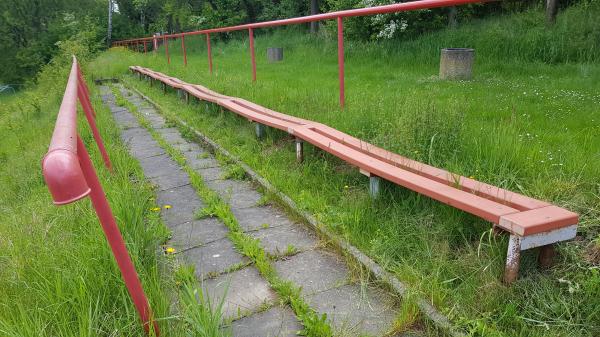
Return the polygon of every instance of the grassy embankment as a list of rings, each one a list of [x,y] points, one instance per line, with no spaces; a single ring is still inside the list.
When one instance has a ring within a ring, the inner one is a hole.
[[[93,209],[88,198],[67,206],[55,207],[42,177],[40,162],[47,150],[70,67],[70,52],[65,52],[43,71],[38,80],[38,86],[14,95],[0,97],[0,239],[0,336],[140,336],[144,334],[140,322]],[[85,119],[80,118],[80,133],[93,159],[102,183],[154,313],[165,336],[221,336],[219,315],[208,308],[201,292],[196,294],[197,283],[187,269],[176,266],[171,258],[160,253],[159,246],[168,238],[168,230],[161,222],[156,211],[152,186],[146,182],[139,164],[128,153],[119,138],[119,132],[108,110],[102,103],[94,85],[90,85],[92,100],[97,112],[97,123],[114,166],[114,173],[110,174],[103,165]],[[171,301],[178,297],[180,307],[174,308]]]
[[[382,198],[374,203],[369,199],[366,179],[353,168],[309,146],[305,164],[295,164],[292,138],[273,130],[264,142],[255,139],[253,126],[229,113],[196,105],[186,106],[173,95],[164,96],[159,90],[125,76],[125,82],[140,89],[234,153],[305,208],[415,288],[467,330],[479,335],[560,336],[592,336],[600,334],[599,208],[600,144],[600,98],[599,31],[595,20],[600,10],[596,4],[572,8],[561,14],[555,28],[546,28],[540,11],[466,24],[458,29],[431,34],[411,41],[372,43],[346,42],[347,108],[341,112],[337,104],[336,41],[327,35],[316,37],[286,31],[257,37],[258,82],[252,85],[247,40],[213,44],[215,74],[209,77],[204,43],[201,37],[187,39],[189,65],[184,69],[177,42],[170,43],[171,65],[166,64],[162,50],[156,55],[140,55],[116,49],[102,55],[92,66],[96,76],[122,76],[130,64],[143,65],[229,95],[242,97],[279,111],[322,122],[395,152],[490,183],[564,206],[582,214],[578,240],[559,245],[556,265],[546,272],[536,269],[535,252],[525,253],[520,280],[508,288],[500,282],[506,249],[506,236],[493,236],[488,223],[398,187],[388,185]],[[439,47],[476,47],[475,80],[467,82],[448,82],[436,80]],[[264,50],[269,46],[283,46],[286,60],[277,64],[267,64]]]

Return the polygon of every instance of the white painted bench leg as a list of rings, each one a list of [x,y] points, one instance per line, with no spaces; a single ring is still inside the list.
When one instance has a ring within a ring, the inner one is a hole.
[[[259,123],[255,123],[255,130],[256,136],[258,139],[262,139],[264,137],[265,133],[266,130],[264,129],[266,128],[265,125]]]
[[[374,199],[378,199],[380,195],[381,179],[381,178],[377,176],[371,175],[369,178],[369,192],[370,196]]]
[[[297,138],[295,139],[296,151],[296,159],[298,163],[302,163],[303,161],[304,154],[303,153],[303,146],[304,142],[301,139]]]
[[[503,279],[505,284],[510,284],[515,281],[518,277],[520,263],[521,249],[521,237],[516,235],[511,234],[509,240],[504,277]]]

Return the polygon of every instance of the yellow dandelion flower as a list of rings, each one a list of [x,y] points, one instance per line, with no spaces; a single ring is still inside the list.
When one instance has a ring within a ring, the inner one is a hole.
[[[161,208],[159,207],[154,207],[149,209],[152,211],[153,211],[157,212],[161,210]]]
[[[475,177],[471,175],[471,176],[468,177],[471,179],[475,179]]]
[[[169,209],[173,206],[169,205],[164,205],[165,210],[166,209]]]
[[[344,188],[347,189],[350,187],[347,185],[345,185]]]
[[[176,249],[175,251],[175,248],[171,247],[169,247],[165,249],[165,251],[167,254],[171,254],[175,253]]]

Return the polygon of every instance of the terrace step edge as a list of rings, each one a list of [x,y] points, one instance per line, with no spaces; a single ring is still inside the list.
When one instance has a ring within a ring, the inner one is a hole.
[[[313,215],[299,208],[291,198],[279,190],[240,159],[177,116],[170,116],[175,122],[189,130],[212,150],[221,154],[243,169],[247,175],[269,193],[277,198],[282,205],[292,211],[309,225],[309,227],[354,261],[365,268],[378,280],[382,282],[402,298],[408,296],[409,287],[383,268],[368,256],[352,245],[319,223]],[[417,298],[416,302],[419,309],[434,326],[452,337],[466,337],[467,335],[455,327],[450,320],[426,300],[422,298]],[[160,111],[166,110],[153,100],[134,87],[125,86],[129,89],[134,91]]]

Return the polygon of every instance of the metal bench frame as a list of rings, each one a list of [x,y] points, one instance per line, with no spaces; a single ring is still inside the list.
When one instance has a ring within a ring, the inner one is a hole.
[[[384,179],[479,217],[493,223],[495,231],[504,231],[510,234],[504,277],[504,281],[509,284],[517,279],[521,251],[540,247],[539,260],[542,266],[550,265],[553,254],[553,244],[574,238],[577,232],[578,214],[548,203],[425,164],[385,150],[320,123],[287,115],[277,112],[240,98],[223,95],[199,85],[189,84],[179,79],[140,66],[131,66],[130,70],[141,78],[159,81],[166,92],[167,86],[177,90],[178,94],[189,102],[189,96],[219,105],[257,124],[257,136],[262,135],[261,128],[268,126],[285,131],[297,139],[296,148],[298,161],[303,159],[302,142],[305,141],[359,168],[360,172],[370,177],[370,193],[374,198],[378,195],[380,179]]]

